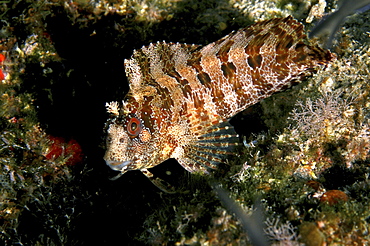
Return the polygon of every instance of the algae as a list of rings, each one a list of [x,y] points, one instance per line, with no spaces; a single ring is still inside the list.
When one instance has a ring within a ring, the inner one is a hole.
[[[163,194],[138,172],[127,173],[117,181],[108,180],[114,175],[103,162],[104,142],[105,102],[121,100],[128,89],[123,67],[123,60],[131,55],[133,50],[149,43],[164,40],[174,42],[205,44],[212,42],[232,31],[263,19],[292,15],[311,29],[323,14],[333,12],[337,1],[327,1],[324,13],[309,12],[319,1],[176,1],[155,0],[129,1],[13,1],[1,1],[0,49],[5,58],[0,67],[5,78],[1,83],[1,119],[0,161],[1,167],[0,240],[7,245],[17,244],[34,245],[132,244],[159,245],[167,244],[186,245],[248,245],[248,238],[237,217],[224,208],[208,184],[208,177],[187,174],[175,161],[168,161],[155,168],[155,173],[182,187],[182,192],[175,195]],[[256,126],[248,122],[248,114],[237,116],[234,121],[248,129],[244,134],[244,146],[239,151],[216,176],[223,187],[231,193],[231,197],[249,214],[253,212],[255,199],[259,199],[264,209],[265,233],[271,244],[312,245],[356,244],[364,245],[369,243],[370,204],[369,157],[369,74],[370,60],[369,11],[349,16],[337,35],[332,49],[337,55],[337,60],[326,69],[301,84],[267,99],[253,108],[254,115],[263,126]]]

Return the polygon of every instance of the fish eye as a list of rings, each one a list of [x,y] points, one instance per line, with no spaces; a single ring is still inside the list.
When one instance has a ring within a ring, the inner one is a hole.
[[[130,136],[130,137],[134,137],[138,136],[142,129],[141,123],[139,119],[135,117],[131,118],[130,118],[127,124],[127,131]]]

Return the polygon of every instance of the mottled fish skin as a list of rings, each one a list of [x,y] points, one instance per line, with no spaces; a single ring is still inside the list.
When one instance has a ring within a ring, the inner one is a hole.
[[[334,57],[331,53],[318,47],[306,45],[303,41],[305,37],[302,25],[291,17],[267,20],[257,23],[247,28],[234,32],[215,42],[205,46],[161,42],[147,46],[135,51],[132,57],[124,62],[131,89],[122,103],[112,102],[106,105],[113,117],[108,123],[107,150],[104,159],[111,168],[122,173],[131,170],[140,170],[150,178],[154,178],[146,168],[151,168],[170,158],[174,158],[188,171],[205,173],[217,167],[233,149],[238,141],[237,136],[228,121],[232,116],[276,92],[280,91],[310,75],[321,65],[327,64]]]

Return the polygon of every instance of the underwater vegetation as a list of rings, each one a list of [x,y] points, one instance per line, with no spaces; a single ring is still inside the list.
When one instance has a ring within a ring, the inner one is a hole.
[[[291,15],[305,25],[307,30],[312,29],[322,17],[336,11],[339,1],[246,1],[242,0],[220,1],[155,1],[151,0],[139,1],[52,1],[12,0],[0,2],[0,179],[1,183],[0,204],[0,242],[6,245],[20,244],[27,245],[111,245],[125,242],[130,245],[247,245],[251,243],[239,218],[223,204],[210,186],[207,177],[186,174],[177,163],[169,161],[153,169],[156,175],[178,185],[181,191],[175,195],[162,193],[139,173],[133,171],[114,181],[109,180],[114,174],[103,162],[104,149],[103,126],[107,117],[104,106],[107,101],[121,100],[128,89],[122,60],[131,56],[133,50],[156,41],[208,44],[232,31],[260,20]],[[262,227],[268,242],[273,245],[367,245],[370,239],[370,158],[370,102],[369,98],[370,52],[370,12],[366,11],[348,17],[336,34],[331,48],[338,58],[326,69],[299,85],[266,99],[251,109],[236,116],[232,122],[243,137],[244,146],[238,149],[238,155],[228,160],[215,176],[220,185],[247,216],[255,214],[256,204],[260,203]]]

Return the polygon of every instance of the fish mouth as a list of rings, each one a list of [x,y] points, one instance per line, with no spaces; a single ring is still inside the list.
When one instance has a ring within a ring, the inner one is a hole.
[[[128,166],[134,162],[135,161],[128,160],[130,161],[122,161],[124,162],[116,161],[106,160],[106,164],[112,169],[117,171],[121,171],[121,172],[127,169]]]

